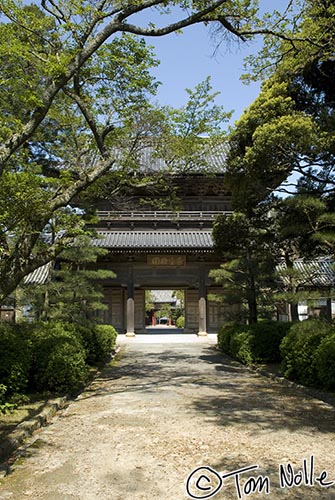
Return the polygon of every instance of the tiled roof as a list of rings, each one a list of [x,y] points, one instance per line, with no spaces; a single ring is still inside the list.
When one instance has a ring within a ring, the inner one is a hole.
[[[151,295],[154,302],[159,303],[174,303],[177,301],[176,297],[173,297],[173,290],[151,290]]]
[[[139,250],[154,250],[170,249],[175,251],[196,250],[194,249],[212,251],[213,243],[211,235],[211,231],[98,231],[100,238],[93,239],[93,245],[112,249],[116,251],[136,249]]]
[[[48,263],[38,268],[24,278],[24,284],[42,284],[46,283],[47,280],[49,275],[51,263]]]
[[[203,154],[199,154],[195,160],[191,162],[194,171],[198,171],[206,165],[210,165],[212,169],[222,172],[225,165],[227,153],[227,143],[223,143],[213,146],[211,151],[205,148]],[[145,171],[160,171],[166,169],[167,165],[166,161],[158,155],[153,144],[142,142],[137,149],[135,149],[133,153],[137,158],[139,164],[139,168]]]
[[[294,263],[294,269],[300,273],[299,280],[302,287],[330,287],[335,286],[335,263],[333,258],[327,256],[311,260],[297,259]],[[284,270],[286,267],[284,262],[277,267],[278,271]],[[289,278],[283,277],[284,283]]]

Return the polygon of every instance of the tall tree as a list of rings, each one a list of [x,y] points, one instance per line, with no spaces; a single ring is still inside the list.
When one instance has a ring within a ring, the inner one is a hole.
[[[13,127],[8,129],[0,150],[0,174],[4,168],[6,161],[31,137],[47,115],[54,100],[60,91],[79,76],[88,61],[97,55],[98,50],[116,33],[130,33],[146,37],[151,36],[163,36],[197,23],[220,23],[226,31],[241,38],[259,31],[253,25],[256,19],[255,2],[250,8],[250,2],[228,2],[224,0],[201,1],[149,0],[138,2],[121,2],[78,0],[74,2],[65,1],[60,4],[49,0],[42,0],[40,9],[35,6],[23,7],[19,1],[11,0],[2,0],[1,7],[2,17],[11,22],[2,24],[2,39],[7,43],[7,55],[9,51],[13,56],[12,63],[16,69],[20,62],[25,82],[28,76],[23,69],[29,67],[29,76],[33,77],[34,87],[29,88],[30,80],[25,87],[28,91],[25,115],[20,124],[13,123]],[[148,11],[153,8],[157,9],[166,16],[167,22],[161,28],[150,23],[146,26],[136,23],[136,15]],[[169,21],[172,7],[179,7],[180,19],[174,22]]]
[[[273,276],[275,265],[272,247],[272,241],[266,207],[263,207],[254,212],[253,216],[249,217],[241,212],[237,212],[230,216],[219,216],[213,227],[214,248],[217,254],[221,256],[223,263],[220,268],[211,271],[210,276],[214,278],[217,283],[222,285],[222,293],[227,304],[247,304],[247,315],[249,324],[257,323],[259,315],[259,306],[270,287],[274,284]]]
[[[219,23],[227,32],[240,39],[258,31],[255,8],[250,8],[249,2],[229,2],[225,0],[187,1],[146,0],[141,2],[125,1],[119,2],[82,0],[58,2],[42,0],[40,8],[34,4],[27,6],[16,0],[0,0],[0,57],[2,69],[0,93],[0,169],[2,195],[0,221],[0,302],[11,293],[26,274],[51,259],[67,244],[71,243],[82,231],[83,221],[79,213],[69,208],[76,196],[107,172],[111,172],[117,183],[134,177],[134,167],[138,158],[134,156],[140,137],[147,137],[150,133],[145,123],[155,124],[152,134],[166,129],[166,110],[154,110],[149,102],[158,84],[150,77],[149,69],[158,63],[142,38],[154,36],[162,36],[198,23]],[[205,121],[200,121],[200,129],[187,129],[187,124],[200,105],[190,92],[190,106],[181,114],[174,116],[174,127],[167,128],[171,135],[177,131],[188,145],[187,149],[177,140],[166,148],[169,160],[173,159],[176,151],[180,166],[190,144],[188,136],[206,132]],[[137,15],[156,9],[162,14],[163,26],[145,25]],[[173,8],[177,8],[179,19],[170,21]],[[212,120],[218,119],[214,112]]]
[[[315,297],[307,291],[312,282],[316,271],[315,265],[306,265],[303,270],[296,268],[296,261],[303,259],[309,261],[315,259],[319,256],[329,252],[330,248],[322,240],[321,236],[326,231],[334,231],[334,222],[330,220],[331,212],[326,200],[313,196],[309,193],[301,193],[288,198],[276,200],[271,211],[273,242],[273,247],[277,264],[278,275],[280,279],[280,293],[275,296],[284,300],[289,304],[289,316],[292,321],[298,321],[298,303],[302,300]]]
[[[270,197],[248,213],[236,212],[230,217],[219,217],[214,226],[213,236],[217,253],[222,257],[223,263],[220,269],[211,271],[212,277],[223,286],[223,294],[227,303],[247,303],[249,323],[256,322],[258,317],[258,306],[265,303],[272,305],[278,300],[284,300],[289,304],[290,318],[293,322],[298,320],[298,302],[302,299],[315,298],[315,294],[311,294],[306,290],[312,282],[316,272],[315,265],[305,266],[303,272],[296,268],[295,263],[298,259],[312,260],[330,251],[334,251],[334,213],[328,198],[322,199],[310,194],[303,193],[285,199]]]
[[[106,254],[107,250],[91,246],[89,236],[81,236],[77,238],[75,246],[64,249],[59,256],[56,268],[54,263],[49,263],[47,281],[42,284],[32,284],[27,280],[20,290],[19,301],[24,305],[30,304],[31,308],[30,314],[39,320],[58,319],[84,325],[91,321],[99,321],[101,314],[107,307],[103,302],[104,296],[102,286],[103,280],[116,276],[111,270],[97,269],[92,267],[98,258]]]
[[[311,153],[316,139],[317,129],[311,118],[304,113],[296,110],[294,100],[287,93],[287,83],[270,80],[263,85],[261,93],[245,112],[232,130],[228,139],[229,147],[227,158],[227,170],[226,181],[233,194],[233,201],[236,208],[249,211],[284,181],[295,168],[300,169],[301,162]]]
[[[268,192],[277,187],[293,172],[297,173],[317,182],[322,182],[329,192],[333,192],[335,188],[335,142],[334,138],[335,122],[335,97],[333,81],[335,70],[333,53],[335,25],[334,4],[327,0],[314,1],[306,0],[303,14],[294,26],[296,37],[293,42],[289,28],[286,33],[287,39],[280,40],[270,35],[266,37],[265,47],[258,56],[253,58],[254,75],[268,77],[263,86],[259,96],[237,123],[231,134],[228,167],[230,181],[236,200],[250,199],[250,205],[254,204]],[[286,185],[283,189],[293,192],[295,186]]]

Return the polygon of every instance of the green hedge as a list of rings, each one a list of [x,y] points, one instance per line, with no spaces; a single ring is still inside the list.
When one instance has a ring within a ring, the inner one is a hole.
[[[328,335],[328,336],[321,340],[320,344],[317,349],[315,355],[315,362],[317,369],[317,373],[320,385],[326,389],[334,391],[335,389],[335,333],[333,333]]]
[[[88,364],[103,361],[114,350],[117,333],[111,325],[96,325],[91,323],[84,326],[58,321],[14,324],[8,323],[0,323],[0,405],[6,405],[13,394],[31,391],[42,391],[73,392],[86,382],[88,373]]]
[[[95,342],[95,355],[97,361],[102,361],[110,355],[114,348],[117,336],[117,333],[113,326],[109,325],[100,324],[95,326],[94,332]]]
[[[232,336],[234,336],[241,332],[243,332],[246,327],[245,325],[241,325],[236,323],[226,323],[221,326],[218,332],[218,338],[217,336],[218,345],[219,349],[223,352],[230,355],[232,354],[230,344]]]
[[[250,340],[252,354],[254,362],[281,362],[280,344],[289,332],[293,324],[288,322],[272,321],[267,321],[262,321],[256,324],[250,326],[251,339]]]
[[[226,353],[246,364],[262,362],[280,362],[280,345],[282,340],[289,331],[291,324],[282,322],[272,321],[263,321],[253,325],[243,325],[235,323],[228,323],[222,326],[218,333],[218,345],[221,351]]]
[[[237,331],[231,334],[229,346],[230,350],[230,355],[245,364],[251,364],[253,361],[251,341],[251,336],[246,325],[244,331]]]
[[[38,390],[46,390],[60,392],[71,392],[79,388],[87,379],[88,371],[86,363],[86,352],[78,334],[75,333],[71,327],[65,323],[59,322],[40,323],[34,328],[32,337],[33,341],[32,344],[34,363],[33,362],[32,381],[33,385]]]
[[[86,352],[86,360],[88,364],[95,364],[105,360],[112,352],[115,346],[117,336],[117,332],[113,326],[101,324],[97,325],[91,324],[85,327],[83,326],[73,325],[74,332],[75,332],[79,335]]]
[[[334,327],[330,324],[324,321],[316,319],[312,319],[294,324],[286,337],[281,344],[282,366],[284,376],[290,379],[309,386],[323,386],[329,388],[333,387],[335,383],[335,371],[332,364],[334,360],[335,349],[334,344]]]
[[[27,328],[23,326],[6,323],[0,323],[0,383],[6,386],[6,397],[15,393],[19,393],[25,390],[28,386],[30,372],[32,364],[32,355],[31,344]]]

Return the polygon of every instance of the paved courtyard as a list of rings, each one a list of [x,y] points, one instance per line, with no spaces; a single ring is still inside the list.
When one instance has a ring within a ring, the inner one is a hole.
[[[189,498],[208,498],[216,491],[215,500],[247,498],[294,499],[335,499],[335,442],[335,408],[305,395],[297,389],[286,387],[261,376],[219,354],[214,347],[215,338],[205,339],[190,336],[184,339],[151,338],[150,344],[141,337],[129,340],[123,337],[119,339],[121,349],[112,367],[106,369],[94,383],[54,419],[52,423],[35,434],[28,448],[28,456],[20,461],[14,472],[0,482],[0,500],[181,500]],[[186,495],[186,483],[192,496]]]

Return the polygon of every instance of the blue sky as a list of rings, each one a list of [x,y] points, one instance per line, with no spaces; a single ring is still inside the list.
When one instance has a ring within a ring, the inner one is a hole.
[[[152,72],[161,83],[157,96],[159,103],[179,107],[186,103],[187,95],[183,89],[188,88],[193,88],[207,77],[211,75],[213,90],[220,92],[216,103],[223,105],[226,111],[234,110],[230,125],[239,118],[244,110],[252,103],[259,93],[260,87],[260,82],[254,82],[247,85],[240,80],[241,75],[245,71],[243,67],[244,58],[251,53],[257,53],[262,43],[261,37],[247,44],[232,39],[228,45],[223,42],[218,52],[215,51],[216,45],[210,34],[209,28],[201,24],[185,28],[182,34],[172,34],[158,38],[146,38],[147,42],[154,46],[154,51],[162,64]],[[171,22],[170,16],[162,16],[152,9],[131,20],[135,23],[140,19],[140,24],[145,25],[150,22],[160,25],[165,22]],[[277,0],[273,2],[269,0],[259,0],[260,12],[272,12],[274,8],[280,11],[284,11],[290,0]],[[180,18],[175,12],[172,16],[172,21]]]
[[[162,82],[158,92],[158,101],[162,104],[168,104],[175,107],[182,106],[188,100],[184,88],[193,88],[208,76],[211,76],[213,90],[221,92],[215,102],[223,105],[226,111],[234,110],[232,121],[237,120],[243,111],[258,95],[260,87],[259,82],[248,85],[241,82],[240,77],[243,72],[243,60],[246,55],[257,50],[260,42],[247,45],[230,43],[229,47],[221,46],[219,52],[215,51],[215,44],[207,28],[201,25],[190,27],[184,30],[183,34],[172,34],[162,38],[151,38],[147,41],[155,47],[154,51],[161,62],[160,66],[152,71],[158,80]]]

